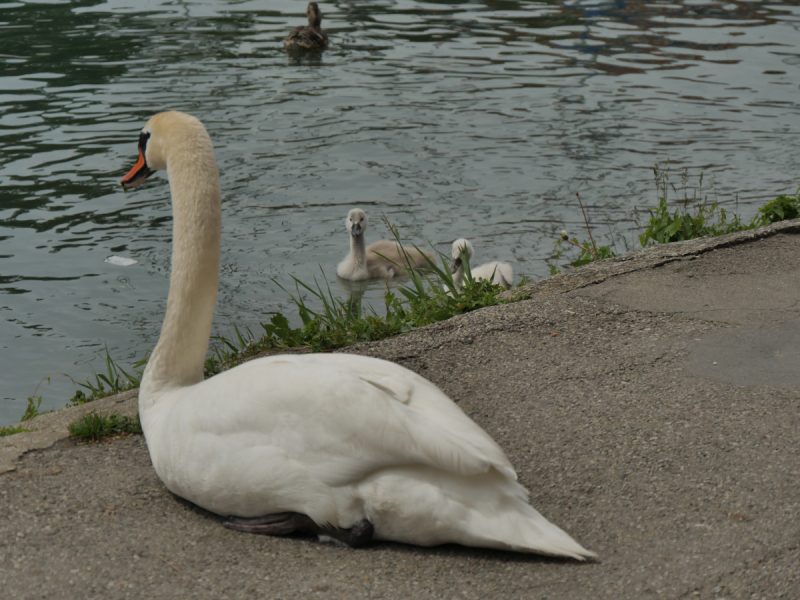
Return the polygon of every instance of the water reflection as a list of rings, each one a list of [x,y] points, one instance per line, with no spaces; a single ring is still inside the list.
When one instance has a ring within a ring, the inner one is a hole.
[[[355,281],[344,279],[338,276],[336,279],[337,288],[345,294],[342,295],[343,305],[353,317],[358,318],[362,315],[362,300],[365,293],[369,288],[376,291],[387,289],[389,284],[384,282],[367,280]]]
[[[352,206],[397,223],[404,239],[429,241],[446,253],[452,240],[462,236],[497,253],[483,258],[509,260],[520,275],[544,277],[558,230],[579,233],[580,218],[573,194],[579,190],[600,237],[612,227],[628,237],[630,209],[654,204],[651,166],[668,158],[675,172],[689,167],[694,186],[701,171],[718,181],[711,198],[738,204],[747,217],[761,200],[796,189],[800,163],[799,133],[800,3],[592,1],[557,2],[364,0],[321,4],[332,45],[322,55],[286,56],[281,41],[302,16],[305,1],[150,2],[146,6],[123,0],[4,4],[0,53],[0,344],[4,365],[0,424],[16,421],[40,378],[54,372],[88,376],[90,361],[106,342],[116,359],[133,359],[154,343],[163,313],[170,262],[171,220],[168,189],[163,173],[127,195],[116,184],[135,158],[137,131],[153,113],[171,107],[194,113],[207,124],[215,144],[224,190],[224,230],[221,289],[215,332],[227,334],[230,321],[256,329],[276,311],[294,314],[287,296],[272,282],[313,281],[321,265],[330,276],[345,253],[340,222]],[[328,281],[347,298],[382,308],[383,282],[345,289],[331,276]],[[46,408],[61,406],[75,386],[62,377],[42,392]],[[103,262],[112,255],[134,258],[139,264],[123,267]]]

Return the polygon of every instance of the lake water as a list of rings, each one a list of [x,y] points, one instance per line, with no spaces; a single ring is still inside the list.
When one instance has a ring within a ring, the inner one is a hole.
[[[447,251],[455,237],[470,237],[478,257],[511,261],[518,276],[544,277],[559,230],[584,235],[574,193],[581,192],[596,236],[607,241],[610,229],[631,239],[630,211],[656,204],[652,166],[669,160],[672,183],[688,168],[690,190],[704,174],[703,192],[751,217],[760,203],[800,186],[800,1],[576,1],[568,2],[363,0],[319,3],[332,45],[322,56],[289,57],[282,50],[282,37],[304,20],[305,1],[237,1],[79,0],[70,2],[7,2],[0,10],[0,426],[18,421],[31,394],[43,395],[42,409],[62,407],[77,387],[62,372],[78,380],[101,368],[105,346],[126,367],[155,344],[165,308],[170,264],[171,222],[168,185],[163,172],[127,195],[117,183],[136,159],[138,132],[150,115],[169,108],[192,113],[205,122],[214,142],[222,176],[224,223],[221,287],[214,332],[228,334],[231,322],[256,327],[276,311],[293,314],[286,294],[271,280],[290,286],[292,275],[310,283],[322,270],[336,291],[335,266],[348,249],[344,218],[351,207],[362,206],[372,218],[368,242],[387,237],[381,213],[399,226],[402,238]],[[112,254],[139,261],[127,268],[103,262]],[[369,289],[368,298],[380,299],[381,282]]]

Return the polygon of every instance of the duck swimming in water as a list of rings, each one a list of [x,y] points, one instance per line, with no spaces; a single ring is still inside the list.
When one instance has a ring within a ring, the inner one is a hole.
[[[311,49],[324,49],[328,44],[328,36],[321,28],[321,13],[317,2],[310,2],[307,7],[306,14],[308,18],[308,26],[296,26],[284,40],[284,46],[286,50]]]
[[[429,546],[450,543],[571,557],[580,560],[593,555],[527,504],[528,492],[516,481],[516,473],[500,447],[434,384],[396,363],[352,354],[280,355],[256,359],[204,380],[203,370],[218,290],[222,218],[220,181],[212,143],[201,121],[174,110],[152,117],[140,133],[138,162],[120,182],[127,189],[141,184],[157,170],[166,169],[172,195],[173,225],[172,269],[166,312],[159,339],[142,376],[138,402],[141,423],[154,469],[169,491],[227,519],[226,528],[278,536],[301,530],[357,547],[375,539]]]

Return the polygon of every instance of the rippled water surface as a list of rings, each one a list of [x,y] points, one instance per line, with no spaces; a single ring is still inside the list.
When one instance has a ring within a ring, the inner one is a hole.
[[[480,258],[509,260],[518,274],[545,277],[557,232],[563,227],[580,236],[576,190],[585,201],[597,236],[628,231],[630,210],[654,205],[653,164],[670,160],[673,177],[688,168],[692,187],[703,172],[705,193],[738,206],[748,218],[763,201],[797,189],[800,165],[800,2],[491,1],[449,2],[380,1],[322,2],[323,19],[333,45],[321,56],[288,57],[282,50],[281,38],[304,19],[305,2],[278,0],[215,2],[81,0],[70,2],[0,3],[0,417],[0,425],[16,422],[42,377],[63,372],[79,380],[103,366],[96,356],[105,346],[126,366],[155,343],[165,307],[170,261],[171,223],[168,186],[163,173],[126,195],[117,182],[135,161],[138,131],[153,112],[177,108],[203,119],[215,143],[224,194],[223,267],[215,330],[227,335],[230,321],[255,326],[276,311],[292,312],[286,296],[270,279],[289,284],[291,274],[310,282],[321,267],[336,290],[335,267],[348,248],[343,222],[349,208],[360,205],[373,218],[367,241],[387,236],[379,217],[384,212],[410,241],[429,241],[445,252],[456,237],[470,237]],[[76,387],[68,378],[55,374],[38,388],[45,408],[61,407]],[[111,254],[135,259],[139,263],[124,268],[104,262]],[[381,284],[368,293],[379,299]]]

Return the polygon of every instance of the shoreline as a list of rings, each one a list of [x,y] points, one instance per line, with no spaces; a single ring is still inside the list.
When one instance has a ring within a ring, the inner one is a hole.
[[[782,233],[800,233],[800,219],[779,222],[755,229],[737,232],[720,236],[711,236],[680,242],[656,245],[612,258],[593,262],[576,269],[570,269],[562,273],[502,292],[498,297],[508,299],[522,293],[530,294],[531,298],[519,302],[535,301],[538,295],[562,294],[602,282],[609,278],[647,269],[659,267],[673,262],[691,260],[702,254],[716,250],[754,242]],[[137,414],[138,388],[76,406],[68,407],[42,414],[24,423],[29,431],[0,437],[0,473],[14,470],[16,461],[26,452],[46,448],[60,440],[69,437],[67,426],[81,419],[84,415],[96,410],[103,414],[116,414],[132,417]],[[335,350],[337,352],[351,352],[356,349],[393,340],[403,339],[419,331],[433,329],[471,314],[467,313],[447,320],[431,324],[402,335],[374,342],[363,342]],[[244,362],[267,355],[299,352],[291,348],[249,357]]]

